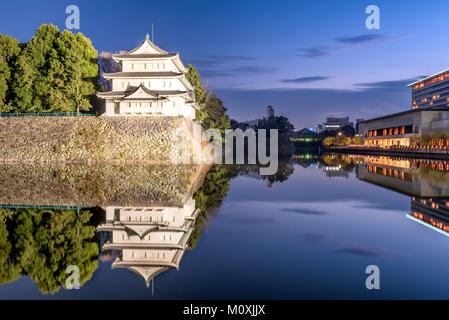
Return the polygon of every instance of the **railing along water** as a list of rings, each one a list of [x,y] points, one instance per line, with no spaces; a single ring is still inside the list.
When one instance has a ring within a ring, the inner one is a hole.
[[[91,116],[97,116],[94,114],[88,114],[77,112],[63,112],[61,113],[0,113],[0,117],[75,117],[82,116],[80,117]]]

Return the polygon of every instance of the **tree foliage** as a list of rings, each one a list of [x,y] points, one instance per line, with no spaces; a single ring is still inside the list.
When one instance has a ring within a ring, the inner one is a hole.
[[[294,127],[290,122],[288,118],[284,116],[274,116],[267,118],[258,121],[257,129],[277,129],[280,136],[281,135],[285,135],[290,136],[292,135],[294,131]]]
[[[90,279],[93,273],[98,267],[98,261],[99,247],[95,237],[95,228],[91,223],[92,213],[88,211],[81,211],[78,216],[77,211],[61,210],[19,209],[14,211],[9,209],[0,209],[0,284],[14,281],[22,275],[28,275],[43,293],[54,293],[64,286],[67,278],[66,268],[71,265],[76,265],[80,271],[80,285]]]
[[[231,128],[230,120],[226,114],[227,109],[225,108],[221,99],[219,99],[217,95],[203,86],[200,75],[195,67],[191,65],[188,65],[187,70],[186,77],[195,89],[195,98],[198,106],[198,110],[196,110],[196,119],[202,123],[202,127],[206,130],[212,128],[217,129],[224,133],[225,129]]]
[[[231,166],[223,165],[215,165],[208,172],[201,187],[193,196],[197,208],[201,211],[195,222],[195,228],[190,237],[187,244],[190,250],[196,247],[201,235],[201,232],[207,222],[207,218],[214,212],[221,207],[223,200],[226,196],[230,188],[230,181],[233,175],[232,168]]]
[[[10,103],[11,99],[12,91],[12,76],[14,72],[14,65],[20,53],[21,49],[19,43],[19,41],[11,37],[0,34],[0,112],[8,112],[12,110],[12,107]]]
[[[86,111],[92,108],[90,101],[96,90],[98,75],[97,53],[90,40],[80,33],[74,34],[66,29],[61,33],[56,26],[43,24],[36,30],[36,34],[26,44],[22,44],[23,48],[18,55],[14,56],[14,61],[7,90],[12,91],[5,104],[9,106],[7,112],[63,112]]]

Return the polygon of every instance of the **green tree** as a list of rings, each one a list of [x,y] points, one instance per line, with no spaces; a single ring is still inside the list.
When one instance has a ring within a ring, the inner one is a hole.
[[[86,111],[91,108],[90,100],[95,92],[98,75],[97,52],[89,40],[80,33],[76,35],[66,29],[61,33],[56,26],[43,24],[36,30],[36,34],[26,45],[15,64],[14,87],[14,107],[16,112],[61,112]]]
[[[204,104],[206,99],[206,91],[203,87],[200,74],[198,73],[196,68],[192,65],[188,65],[187,68],[188,72],[186,73],[186,77],[194,88],[195,98],[201,110],[202,108],[201,104]]]
[[[10,282],[18,278],[20,274],[29,276],[43,293],[54,293],[64,286],[67,276],[65,272],[66,268],[71,265],[77,265],[80,271],[80,285],[87,281],[98,267],[99,246],[95,236],[95,227],[91,224],[92,212],[84,210],[78,213],[72,210],[57,210],[19,209],[15,211],[7,209],[0,209],[0,262],[7,262],[0,265],[0,283]]]
[[[329,146],[334,145],[336,141],[335,142],[335,137],[328,137],[324,138],[323,142],[322,142],[324,146]]]
[[[44,112],[48,107],[47,97],[52,84],[48,76],[49,64],[52,57],[57,56],[55,45],[56,40],[59,35],[59,30],[56,26],[43,24],[36,31],[35,36],[31,38],[17,60],[16,67],[16,71],[14,81],[14,92],[15,96],[14,103],[17,112]]]
[[[195,92],[195,98],[198,105],[198,110],[196,110],[196,119],[202,123],[202,127],[206,130],[212,128],[217,129],[224,133],[225,129],[231,128],[231,123],[226,113],[227,109],[225,108],[221,99],[214,93],[205,89],[202,83],[200,75],[195,67],[188,64],[186,76],[187,78],[194,88]]]
[[[195,222],[195,228],[190,237],[187,244],[189,249],[191,250],[195,248],[200,238],[202,230],[207,223],[207,218],[221,207],[223,200],[226,196],[230,188],[230,181],[233,175],[232,168],[231,166],[223,165],[214,165],[209,171],[206,176],[202,185],[194,195],[196,207],[200,212]]]
[[[97,59],[98,53],[92,45],[90,40],[79,33],[75,35],[68,30],[64,30],[60,35],[56,41],[56,47],[57,55],[52,57],[50,61],[49,80],[55,85],[50,89],[49,104],[52,112],[88,111],[91,107],[90,99],[95,93],[96,85],[98,78],[98,66]]]
[[[21,50],[19,43],[19,41],[11,37],[0,34],[0,112],[8,112],[12,110],[10,102],[12,93],[12,79],[14,64]]]

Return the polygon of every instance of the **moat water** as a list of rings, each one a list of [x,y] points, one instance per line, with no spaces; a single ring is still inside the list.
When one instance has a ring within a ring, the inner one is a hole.
[[[123,188],[126,177],[117,182],[104,173],[98,181],[84,171],[78,176],[95,180],[89,186],[78,186],[83,182],[68,169],[50,170],[49,177],[34,178],[31,169],[15,168],[9,176],[0,174],[3,201],[0,218],[0,299],[323,299],[449,299],[449,272],[449,162],[439,161],[332,155],[317,156],[302,154],[282,163],[276,176],[260,177],[255,166],[217,166],[191,173],[190,185],[181,191],[166,186],[169,179],[156,185],[164,187],[154,192],[156,184],[132,176],[135,183],[115,193],[110,190]],[[67,289],[66,267],[76,265],[81,272],[79,289]],[[365,282],[369,275],[365,271],[368,265],[378,266],[380,289],[368,290]],[[68,192],[56,191],[58,180]],[[39,188],[42,192],[42,200],[37,194]],[[24,193],[18,197],[16,188]],[[99,200],[90,198],[95,193]],[[33,198],[34,203],[24,203]]]

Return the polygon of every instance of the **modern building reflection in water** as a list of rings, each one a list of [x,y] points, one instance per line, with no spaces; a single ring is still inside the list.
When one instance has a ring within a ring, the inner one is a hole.
[[[449,165],[448,161],[412,159],[397,159],[386,157],[364,157],[363,162],[356,167],[356,175],[358,179],[365,181],[412,196],[421,197],[449,197]]]
[[[411,196],[411,200],[410,213],[405,214],[408,218],[444,235],[449,236],[449,162],[440,160],[402,159],[396,159],[385,157],[364,157],[363,162],[356,167],[356,174],[359,179],[393,190],[406,194]]]

